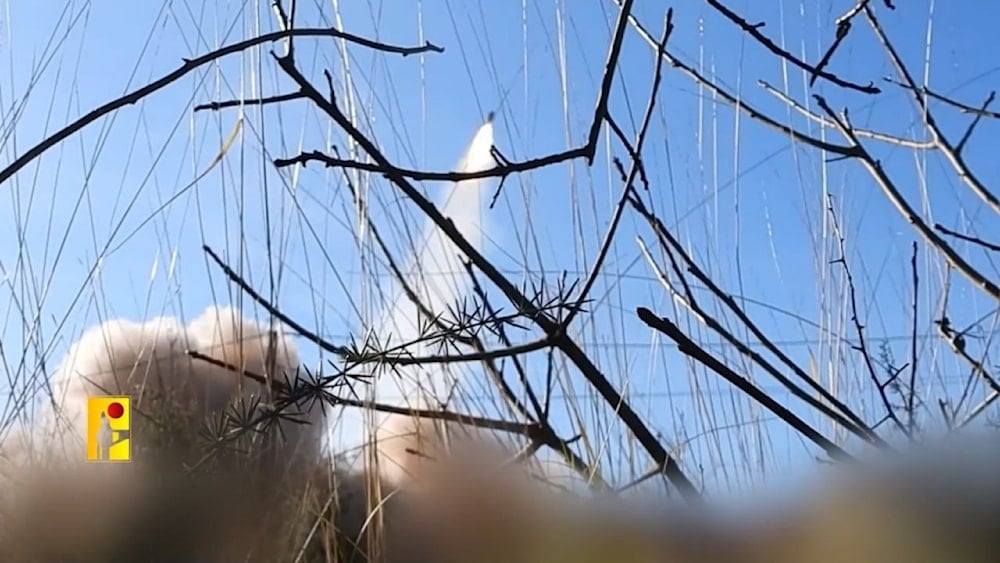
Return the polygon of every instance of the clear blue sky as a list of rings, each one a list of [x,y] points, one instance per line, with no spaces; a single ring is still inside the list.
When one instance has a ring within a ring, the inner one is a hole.
[[[191,113],[200,102],[285,93],[292,87],[267,53],[277,43],[209,65],[64,142],[0,187],[0,265],[5,276],[0,295],[0,321],[7,374],[24,378],[48,369],[82,329],[108,317],[192,316],[213,301],[238,301],[238,295],[205,259],[200,244],[209,243],[296,318],[339,343],[383,307],[366,276],[353,238],[352,205],[341,175],[312,166],[294,175],[273,170],[267,160],[335,144],[346,150],[341,134],[302,102],[246,111],[241,138],[218,165],[194,186],[236,124],[238,111]],[[909,353],[909,252],[915,234],[856,163],[833,162],[734,111],[668,68],[647,142],[646,159],[656,208],[727,291],[747,298],[749,313],[803,365],[837,373],[842,394],[874,418],[879,408],[850,349],[822,344],[825,329],[854,336],[837,306],[840,271],[824,262],[838,253],[825,236],[824,189],[835,196],[871,338],[886,338],[900,364]],[[539,156],[584,142],[617,10],[612,2],[423,2],[299,3],[298,24],[334,23],[356,34],[406,46],[428,39],[446,52],[405,58],[346,47],[361,129],[371,132],[398,165],[450,170],[487,112],[497,111],[497,146],[511,159]],[[48,134],[85,112],[178,67],[181,60],[275,27],[269,1],[239,4],[182,2],[65,2],[9,1],[0,24],[0,164],[7,164]],[[641,257],[634,237],[653,238],[637,217],[627,214],[594,294],[594,314],[577,326],[580,339],[614,381],[629,379],[633,400],[671,444],[694,436],[683,456],[699,479],[731,481],[748,468],[797,460],[816,451],[733,393],[725,382],[685,365],[675,348],[654,337],[632,315],[639,304],[676,318],[668,298]],[[846,79],[883,86],[882,95],[844,94],[821,81],[811,90],[801,72],[780,62],[702,3],[637,2],[636,14],[648,29],[659,35],[666,7],[677,10],[670,50],[771,116],[840,143],[839,134],[806,123],[756,84],[763,79],[813,108],[810,92],[825,93],[837,108],[848,106],[854,125],[921,140],[920,117],[907,93],[880,80],[893,72],[862,20],[829,68]],[[594,259],[620,188],[609,161],[626,153],[603,136],[594,167],[579,162],[509,179],[490,219],[497,227],[485,249],[515,280],[554,283],[560,271],[583,277]],[[912,70],[937,91],[977,105],[1000,81],[998,8],[993,2],[904,2],[892,13],[875,2],[889,33]],[[1000,241],[996,221],[938,157],[868,142],[928,220]],[[833,37],[833,22],[852,2],[743,2],[727,3],[788,49],[815,62]],[[632,134],[645,108],[654,62],[651,50],[630,30],[609,107],[616,120]],[[376,178],[369,184],[373,213],[402,255],[405,251],[404,216],[411,230],[423,225],[391,186]],[[331,69],[343,104],[347,72],[338,46],[328,39],[299,39],[297,60],[319,86],[324,68]],[[929,399],[954,389],[966,371],[928,339],[920,339]],[[1000,176],[997,123],[985,122],[964,154],[988,184]],[[931,336],[943,270],[921,246],[922,297],[917,332]],[[992,312],[992,305],[955,277],[951,312],[962,326]],[[969,119],[935,105],[943,130],[957,138]],[[693,337],[721,354],[716,337],[691,324]],[[989,255],[969,249],[972,261],[995,276]],[[748,364],[727,351],[728,364],[741,372]],[[304,357],[314,365],[319,355],[303,341]],[[769,391],[779,389],[765,374],[755,374]],[[572,393],[587,392],[577,377]]]

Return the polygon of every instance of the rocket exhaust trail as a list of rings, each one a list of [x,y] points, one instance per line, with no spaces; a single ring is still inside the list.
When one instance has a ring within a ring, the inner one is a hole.
[[[457,303],[467,296],[471,288],[471,282],[463,266],[464,254],[428,217],[406,271],[406,282],[430,312],[447,318]],[[378,402],[415,409],[437,409],[452,396],[459,379],[445,366],[401,366],[381,372],[371,390],[372,398]],[[489,196],[490,178],[459,181],[451,185],[444,198],[440,210],[473,247],[482,250],[488,228],[483,211]],[[379,317],[378,332],[391,335],[390,341],[382,341],[386,348],[406,344],[405,355],[421,356],[434,353],[426,343],[419,342],[422,328],[427,329],[428,320],[401,288],[397,288],[393,301]],[[403,472],[399,458],[415,445],[412,439],[394,440],[398,436],[412,436],[416,423],[411,417],[400,415],[376,415],[376,419],[363,427],[369,433],[374,422],[380,460],[380,472],[391,481],[401,478]],[[477,131],[456,168],[457,172],[473,172],[488,169],[496,165],[490,152],[493,145],[493,112]]]

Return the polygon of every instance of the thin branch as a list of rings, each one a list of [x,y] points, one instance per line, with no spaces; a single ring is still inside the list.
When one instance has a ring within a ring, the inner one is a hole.
[[[621,5],[610,47],[602,79],[601,87],[588,137],[586,158],[588,165],[592,164],[598,144],[601,126],[604,122],[604,117],[608,114],[607,109],[612,85],[617,68],[625,33],[627,29],[633,0],[625,0]]]
[[[818,66],[814,66],[801,60],[791,53],[779,46],[758,30],[763,24],[752,25],[740,16],[729,9],[717,0],[707,0],[708,4],[753,37],[762,45],[773,53],[815,76],[819,76],[836,85],[868,94],[877,94],[882,91],[872,83],[866,86],[842,79],[835,75],[825,71]]]
[[[193,108],[193,112],[197,112],[207,110],[217,111],[221,109],[232,107],[265,105],[284,102],[299,99],[305,98],[299,91],[295,93],[283,94],[265,98],[241,100],[229,100],[218,102],[212,102],[198,105]]]
[[[675,325],[668,319],[657,316],[648,308],[638,307],[637,312],[639,319],[652,328],[665,335],[677,344],[679,351],[712,370],[752,399],[790,425],[797,431],[823,449],[831,458],[841,461],[853,461],[853,457],[833,442],[825,437],[807,423],[745,378],[737,374],[691,340]]]
[[[908,427],[900,420],[887,396],[886,389],[889,382],[881,382],[876,372],[867,344],[861,319],[857,301],[856,288],[851,270],[847,261],[845,238],[842,233],[832,201],[832,197],[828,197],[827,211],[831,217],[834,235],[837,239],[840,253],[840,257],[830,262],[842,264],[848,286],[849,302],[851,310],[851,320],[856,330],[858,340],[858,344],[851,347],[861,354],[868,375],[875,385],[888,417],[898,428],[909,436]]]
[[[956,154],[961,154],[963,151],[975,128],[984,116],[982,112],[977,112],[964,133],[955,147]],[[987,107],[995,100],[995,91],[991,91],[982,104],[981,111],[986,111]]]
[[[387,177],[399,176],[418,181],[431,181],[458,182],[468,180],[498,177],[503,178],[512,174],[530,171],[578,158],[585,158],[587,154],[586,146],[537,158],[516,162],[506,161],[491,168],[468,172],[436,172],[402,168],[390,164],[382,165],[330,156],[318,151],[304,152],[292,158],[280,158],[274,160],[274,165],[279,168],[300,164],[306,165],[310,162],[319,162],[327,167],[352,169],[381,174]]]
[[[865,6],[864,12],[870,25],[899,74],[903,77],[905,82],[915,99],[918,107],[921,111],[925,125],[939,148],[962,181],[988,205],[996,213],[1000,214],[1000,201],[979,179],[970,169],[957,149],[951,145],[938,126],[926,101],[914,79],[882,28],[881,24],[869,6]]]
[[[913,226],[926,242],[938,250],[949,264],[965,276],[974,286],[978,287],[995,300],[1000,301],[1000,288],[970,264],[928,226],[903,196],[884,170],[879,161],[875,160],[860,142],[849,124],[841,122],[822,96],[814,96],[818,104],[836,124],[841,133],[854,144],[854,156],[860,160],[878,185],[904,218]]]
[[[917,367],[918,363],[917,336],[919,293],[919,277],[917,263],[917,255],[918,247],[915,240],[912,244],[911,264],[912,286],[913,296],[911,313],[912,317],[911,334],[911,350],[909,391],[907,409],[909,416],[908,425],[911,435],[916,431],[915,404]]]
[[[270,314],[322,349],[338,355],[344,355],[350,352],[347,348],[335,345],[324,339],[314,332],[307,329],[296,322],[260,294],[241,276],[237,273],[227,264],[207,245],[203,245],[203,250],[222,271],[234,283],[244,292],[262,306]]]
[[[844,14],[835,20],[836,27],[835,37],[833,42],[821,58],[820,62],[816,66],[817,71],[825,68],[831,60],[834,54],[839,48],[848,35],[852,28],[853,24],[853,20],[868,4],[871,0],[858,0],[858,2]],[[895,10],[895,7],[890,0],[883,0],[884,5],[891,10]],[[814,73],[810,80],[810,86],[813,86],[818,78]]]
[[[846,157],[854,156],[854,148],[832,143],[813,137],[779,122],[748,104],[746,100],[739,99],[731,93],[720,87],[672,54],[669,50],[664,50],[662,55],[672,66],[688,76],[724,101],[753,119],[778,131],[790,137],[794,140],[824,151]],[[630,23],[642,39],[654,49],[658,49],[658,39],[651,34],[635,17],[631,15]],[[614,0],[617,4],[620,0]]]
[[[1000,252],[1000,245],[986,241],[980,238],[954,231],[938,223],[934,223],[934,228],[942,233],[983,247],[991,251]]]
[[[192,59],[183,59],[183,63],[179,68],[148,84],[95,109],[41,141],[0,171],[0,186],[26,165],[63,140],[95,121],[123,107],[134,104],[149,95],[171,84],[197,68],[230,54],[239,52],[251,47],[290,37],[337,37],[379,51],[405,55],[427,52],[441,52],[445,50],[429,42],[422,46],[414,47],[395,46],[371,40],[332,28],[303,28],[275,31],[229,45]]]
[[[836,22],[836,30],[834,40],[815,66],[816,71],[821,71],[825,69],[832,59],[833,55],[840,47],[852,28],[852,19],[860,10],[860,6],[855,6],[852,15],[840,18]],[[809,83],[810,87],[814,86],[820,75],[813,73]],[[862,2],[867,2],[870,0],[859,0]]]
[[[666,14],[663,34],[658,47],[653,81],[644,114],[634,147],[629,151],[632,156],[631,169],[623,181],[623,188],[617,202],[608,228],[590,272],[582,285],[577,302],[582,305],[587,299],[599,276],[618,229],[626,204],[627,197],[631,186],[643,167],[641,156],[649,126],[655,109],[661,83],[664,59],[662,55],[673,29],[673,10],[669,9]],[[568,328],[577,314],[584,309],[580,306],[572,309],[563,321],[563,326]],[[621,131],[616,127],[616,131]]]

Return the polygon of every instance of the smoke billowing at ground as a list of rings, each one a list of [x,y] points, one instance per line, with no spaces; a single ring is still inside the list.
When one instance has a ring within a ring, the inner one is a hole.
[[[1000,558],[1000,375],[996,363],[1000,317],[998,162],[1000,115],[994,106],[1000,3],[879,0],[795,2],[395,2],[388,11],[368,2],[208,1],[189,11],[164,2],[6,1],[0,19],[0,384],[0,561],[18,563],[218,562],[403,563],[598,561],[765,563],[993,563]]]

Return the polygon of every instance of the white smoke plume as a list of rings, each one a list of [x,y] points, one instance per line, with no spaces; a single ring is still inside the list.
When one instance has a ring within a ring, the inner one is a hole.
[[[428,218],[417,250],[411,260],[407,282],[430,312],[444,315],[469,293],[471,282],[462,264],[465,257],[455,244]],[[427,369],[412,367],[398,368],[380,377],[375,384],[374,395],[379,401],[399,404],[412,409],[436,409],[446,402],[461,383],[452,372],[441,365]],[[398,484],[418,457],[408,450],[429,446],[422,438],[426,435],[438,435],[438,425],[430,421],[419,421],[404,415],[389,415],[380,418],[375,439],[378,443],[380,474],[390,482]],[[446,195],[441,211],[472,246],[481,251],[487,238],[488,224],[483,214],[491,183],[488,179],[473,179],[454,183]],[[420,341],[420,319],[428,320],[400,289],[395,300],[383,315],[382,327],[393,334],[390,345],[409,344],[406,353],[419,357],[429,352],[427,345]],[[476,133],[456,169],[460,172],[475,172],[491,168],[496,164],[490,152],[494,141],[492,114]]]

